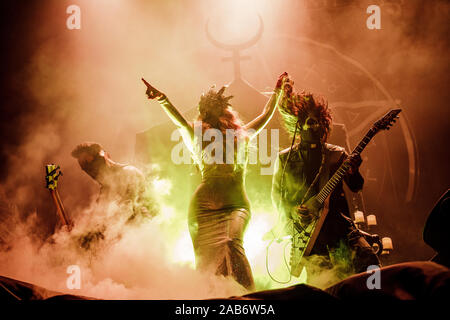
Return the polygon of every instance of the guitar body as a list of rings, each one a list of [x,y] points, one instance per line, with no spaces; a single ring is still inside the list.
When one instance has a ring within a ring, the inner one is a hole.
[[[300,223],[297,219],[292,221],[293,227],[291,242],[291,255],[290,259],[291,275],[299,277],[304,266],[304,257],[309,255],[320,232],[322,226],[329,212],[329,199],[328,197],[324,204],[320,204],[314,197],[307,201],[304,205],[310,214],[314,215],[315,219],[312,220],[311,223],[305,225]]]
[[[319,217],[320,213],[321,212],[323,208],[323,204],[318,201],[317,201],[316,197],[312,197],[306,201],[303,205],[299,207],[300,210],[310,214],[315,217]]]

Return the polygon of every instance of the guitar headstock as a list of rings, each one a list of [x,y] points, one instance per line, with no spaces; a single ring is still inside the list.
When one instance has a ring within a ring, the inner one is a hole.
[[[59,178],[62,174],[61,170],[59,165],[51,164],[45,166],[46,172],[46,178],[45,176],[46,182],[46,188],[50,189],[51,190],[56,190],[57,186],[57,183]]]
[[[385,115],[380,119],[374,123],[373,128],[375,131],[384,130],[389,130],[391,126],[395,123],[397,118],[399,118],[398,115],[402,110],[400,109],[392,109]]]

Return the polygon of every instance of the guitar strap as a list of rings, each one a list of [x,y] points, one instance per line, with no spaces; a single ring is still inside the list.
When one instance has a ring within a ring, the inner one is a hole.
[[[323,155],[325,158],[324,162],[324,166],[319,182],[319,190],[323,190],[322,189],[328,181],[329,180],[330,170],[330,152],[327,148],[325,143],[324,149],[324,153]]]
[[[324,174],[324,170],[326,166],[327,168],[326,161],[327,157],[326,152],[326,145],[324,144],[321,148],[321,163],[317,173],[311,184],[309,186],[301,201],[300,200],[300,204],[303,204],[312,196],[311,193],[313,190],[315,185],[323,183],[322,182],[322,178]],[[299,154],[302,159],[304,158],[301,156],[301,152],[299,149]],[[305,166],[307,162],[303,161],[303,166]],[[295,193],[295,197],[298,194],[299,190]],[[320,184],[319,187],[321,187]],[[306,177],[305,180],[306,182]],[[326,179],[325,182],[326,184]]]

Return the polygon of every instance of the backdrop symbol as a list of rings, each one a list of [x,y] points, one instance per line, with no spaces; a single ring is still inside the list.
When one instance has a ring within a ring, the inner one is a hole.
[[[225,61],[232,61],[234,68],[234,79],[241,79],[240,65],[240,61],[250,59],[250,56],[241,56],[240,51],[251,47],[258,42],[261,37],[264,30],[264,26],[262,18],[258,13],[259,25],[258,32],[250,39],[242,43],[234,44],[230,44],[221,42],[213,38],[213,37],[209,30],[209,19],[207,20],[205,28],[207,37],[210,42],[215,46],[222,49],[232,52],[232,57],[228,57],[223,59]]]

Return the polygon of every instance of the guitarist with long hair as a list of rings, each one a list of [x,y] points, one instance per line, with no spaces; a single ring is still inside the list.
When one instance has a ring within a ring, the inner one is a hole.
[[[358,169],[362,161],[361,157],[357,153],[349,157],[344,148],[327,143],[332,122],[331,113],[325,100],[309,93],[294,93],[291,87],[286,94],[287,98],[284,104],[279,107],[285,127],[292,137],[291,147],[280,152],[276,162],[272,188],[272,200],[280,215],[283,227],[276,232],[291,235],[293,240],[291,254],[291,275],[299,276],[301,269],[298,261],[294,261],[296,253],[295,234],[300,232],[314,221],[315,216],[311,211],[305,210],[304,204],[311,198],[318,194],[342,163],[347,160],[349,168],[343,179],[352,192],[356,192],[362,189],[364,180]],[[365,271],[369,265],[380,265],[379,260],[372,248],[351,220],[341,181],[328,198],[323,210],[328,210],[322,225],[309,252],[305,254],[322,256],[325,266],[332,267],[337,255],[342,263],[342,256],[347,256],[346,265],[350,267],[351,272],[360,272]],[[313,237],[312,232],[305,232],[308,237]],[[303,259],[303,253],[299,260]]]

